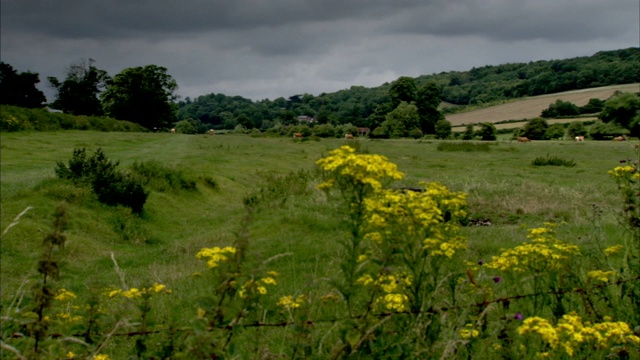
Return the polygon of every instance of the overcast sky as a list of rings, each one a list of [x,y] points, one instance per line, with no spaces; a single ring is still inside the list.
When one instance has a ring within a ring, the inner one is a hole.
[[[640,46],[640,1],[634,0],[281,0],[0,0],[0,58],[20,72],[29,71],[39,73],[44,89],[48,75],[63,79],[70,64],[86,58],[94,59],[98,68],[106,70],[112,77],[126,68],[153,64],[166,67],[179,85],[178,93],[183,98],[215,93],[238,95],[255,100],[270,99],[306,93],[314,95],[341,90],[353,85],[374,87],[402,76],[415,76],[457,70],[468,70],[475,66],[588,56],[600,51]]]

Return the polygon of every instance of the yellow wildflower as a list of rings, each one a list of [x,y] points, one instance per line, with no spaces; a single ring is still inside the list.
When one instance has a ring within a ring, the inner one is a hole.
[[[587,277],[604,282],[608,282],[610,278],[611,277],[616,275],[617,274],[615,271],[611,271],[593,270],[594,271],[590,271],[587,273]]]
[[[227,255],[232,255],[236,253],[236,249],[233,247],[227,246],[229,247],[219,248],[221,247],[205,248],[201,249],[196,255],[196,259],[207,259],[207,267],[212,268],[218,267],[219,263],[229,261],[229,256]]]
[[[467,339],[479,337],[480,333],[479,330],[475,329],[473,324],[466,324],[464,328],[459,330],[459,333],[462,339]]]
[[[277,306],[283,307],[284,308],[288,310],[300,308],[303,305],[307,298],[305,295],[299,295],[298,297],[294,299],[293,296],[287,296],[281,297],[277,304]]]
[[[138,289],[136,288],[132,288],[130,289],[122,292],[122,295],[127,298],[135,298],[140,297],[142,296],[142,292]]]
[[[604,249],[603,251],[607,257],[615,254],[621,251],[625,247],[622,245],[616,245]]]
[[[60,289],[58,293],[54,298],[55,300],[62,301],[74,299],[76,298],[76,295],[73,293],[63,288],[64,289]]]

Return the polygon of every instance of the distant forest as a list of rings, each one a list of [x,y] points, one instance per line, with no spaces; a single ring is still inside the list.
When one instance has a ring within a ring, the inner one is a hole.
[[[455,105],[441,110],[446,113],[471,105],[489,104],[515,98],[610,85],[640,82],[640,47],[619,50],[598,52],[592,56],[567,59],[482,66],[466,71],[455,71],[414,77],[418,89],[428,83],[436,83],[440,88],[442,101]],[[312,117],[320,124],[327,123],[335,125],[351,124],[360,127],[370,126],[372,116],[378,107],[383,107],[391,101],[389,93],[392,84],[387,83],[373,88],[357,86],[331,93],[323,93],[317,96],[306,94],[293,95],[286,99],[282,97],[272,100],[253,101],[239,96],[227,96],[223,94],[211,94],[200,96],[195,99],[186,98],[179,102],[178,120],[196,120],[216,129],[234,129],[238,124],[250,128],[268,129],[276,124],[291,125],[298,123],[298,116]]]

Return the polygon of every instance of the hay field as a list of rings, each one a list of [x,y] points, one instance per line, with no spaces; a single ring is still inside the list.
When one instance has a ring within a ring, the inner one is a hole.
[[[446,118],[453,126],[486,122],[496,123],[502,121],[520,119],[527,119],[539,117],[542,111],[558,99],[571,102],[579,106],[586,105],[591,98],[596,98],[605,100],[617,91],[630,92],[640,92],[640,84],[635,83],[633,84],[628,84],[586,89],[523,98],[519,100],[507,103],[462,113],[448,115]]]

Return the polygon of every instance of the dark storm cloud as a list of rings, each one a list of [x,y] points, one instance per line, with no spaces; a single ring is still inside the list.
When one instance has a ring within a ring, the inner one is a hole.
[[[310,22],[334,22],[342,19],[363,16],[380,16],[394,12],[394,6],[387,2],[363,1],[267,1],[254,0],[238,1],[213,1],[199,0],[185,1],[169,0],[161,1],[157,0],[117,1],[74,0],[60,1],[47,0],[41,1],[7,0],[2,3],[2,10],[14,15],[3,18],[3,27],[18,29],[29,32],[45,31],[53,36],[85,37],[100,37],[104,38],[137,36],[141,33],[148,34],[174,34],[226,30],[240,30],[277,27]]]
[[[213,92],[262,99],[307,92],[314,94],[339,90],[353,85],[376,86],[402,75],[415,76],[443,71],[462,70],[489,64],[591,55],[597,51],[637,46],[640,23],[638,0],[395,0],[112,0],[1,0],[0,5],[0,56],[20,71],[30,70],[39,73],[42,81],[48,76],[62,77],[69,64],[82,58],[94,58],[97,66],[113,75],[128,67],[156,64],[167,68],[177,81],[182,95],[192,97]]]
[[[563,1],[551,0],[523,1],[501,0],[469,0],[467,1],[442,1],[401,13],[392,26],[396,31],[445,36],[459,36],[472,34],[502,41],[514,41],[538,39],[545,39],[556,42],[566,42],[611,37],[634,28],[633,23],[637,24],[638,18],[639,4],[637,0],[618,0],[610,1],[588,0],[567,0]]]

